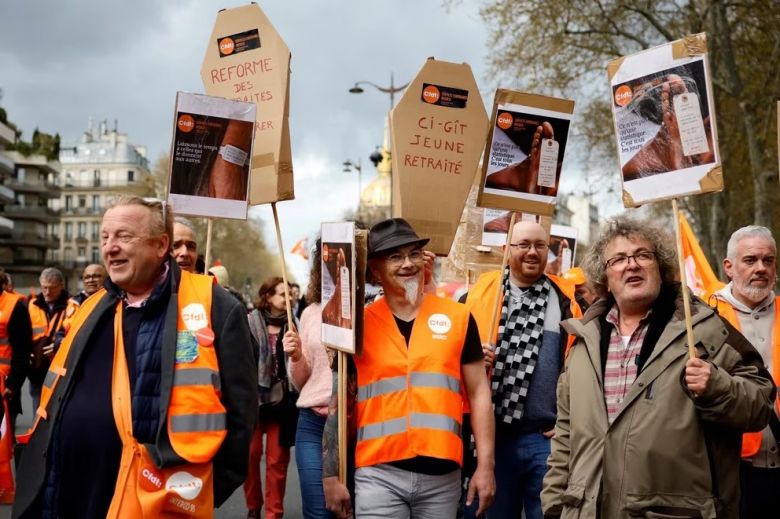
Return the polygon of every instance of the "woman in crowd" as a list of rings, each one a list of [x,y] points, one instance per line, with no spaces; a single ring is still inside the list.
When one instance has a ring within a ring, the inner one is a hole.
[[[321,305],[321,241],[317,240],[312,256],[312,264],[306,298],[308,304],[301,315],[300,334],[301,341],[292,349],[287,352],[291,360],[289,365],[292,383],[300,392],[297,404],[300,411],[296,436],[296,462],[300,481],[304,519],[321,519],[334,517],[326,508],[322,483],[322,435],[332,391],[332,374],[330,366],[333,357],[332,350],[327,350],[321,343],[322,310]]]
[[[258,424],[254,432],[250,448],[248,473],[244,488],[249,518],[259,518],[265,503],[265,519],[278,519],[284,517],[283,507],[288,465],[290,458],[290,447],[294,445],[295,423],[297,416],[295,397],[287,377],[287,357],[285,350],[300,350],[300,339],[295,331],[288,330],[284,284],[281,277],[272,277],[264,282],[259,291],[255,309],[249,316],[250,328],[259,345],[258,379],[259,415]],[[265,452],[266,460],[266,487],[264,496],[261,483],[260,464],[263,453],[263,434],[266,438]]]

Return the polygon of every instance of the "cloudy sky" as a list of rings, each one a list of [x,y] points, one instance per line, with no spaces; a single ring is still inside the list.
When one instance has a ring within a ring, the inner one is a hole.
[[[336,220],[358,201],[357,175],[342,172],[342,163],[347,159],[363,162],[363,186],[375,176],[368,157],[382,141],[384,118],[389,107],[389,96],[369,87],[360,95],[347,93],[354,82],[365,79],[386,87],[393,72],[397,86],[411,80],[428,57],[471,64],[486,105],[490,106],[497,83],[487,76],[487,30],[478,13],[479,1],[464,0],[448,10],[438,0],[342,0],[331,2],[308,0],[270,0],[259,3],[292,51],[291,124],[296,200],[278,204],[285,249],[304,236],[318,231],[320,221]],[[117,119],[120,131],[127,133],[131,142],[147,146],[151,162],[169,152],[175,95],[178,90],[203,93],[200,68],[218,10],[246,3],[185,0],[136,0],[132,1],[44,0],[5,3],[0,18],[0,85],[3,92],[1,104],[28,139],[35,127],[74,140],[86,129],[89,116],[96,121]],[[265,221],[267,243],[276,248],[270,207],[262,206],[251,210]],[[290,266],[300,280],[306,270],[305,261],[288,255]]]

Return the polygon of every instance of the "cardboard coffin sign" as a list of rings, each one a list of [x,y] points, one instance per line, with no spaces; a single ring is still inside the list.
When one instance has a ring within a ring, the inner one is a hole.
[[[478,206],[552,216],[554,212],[558,188],[575,101],[500,89],[495,93],[490,132],[486,145],[478,201]]]
[[[724,188],[717,139],[717,131],[705,33],[701,33],[614,60],[608,64],[612,108],[623,189],[623,202],[626,207],[634,207],[645,203],[687,195],[720,191]]]
[[[449,253],[482,151],[487,133],[487,115],[475,80],[469,65],[445,62],[429,58],[409,86],[391,113],[393,186],[393,216],[405,218],[420,235],[432,239],[426,248],[439,255],[445,255]]]
[[[219,11],[209,42],[201,70],[202,81],[208,94],[257,104],[249,203],[255,205],[294,198],[291,145],[289,130],[289,94],[290,50],[258,5],[254,4]]]
[[[181,92],[177,93],[168,187],[168,200],[176,213],[198,216],[246,219],[250,164],[256,105],[252,103],[196,94]]]

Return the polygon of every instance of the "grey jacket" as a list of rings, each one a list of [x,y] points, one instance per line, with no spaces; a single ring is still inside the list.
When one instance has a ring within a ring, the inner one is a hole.
[[[701,301],[692,301],[692,323],[699,356],[712,364],[713,370],[706,393],[696,398],[686,390],[683,380],[684,367],[688,358],[682,299],[677,288],[674,314],[664,328],[627,396],[622,409],[610,426],[604,400],[600,318],[612,305],[612,300],[600,300],[590,308],[581,321],[568,319],[563,326],[578,338],[568,354],[565,370],[558,381],[558,417],[541,498],[545,517],[578,518],[737,518],[739,514],[739,472],[741,432],[761,430],[768,422],[774,397],[774,384],[756,352],[745,338]]]

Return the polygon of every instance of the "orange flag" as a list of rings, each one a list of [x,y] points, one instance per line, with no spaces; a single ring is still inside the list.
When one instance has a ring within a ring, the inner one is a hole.
[[[296,254],[307,260],[309,259],[308,246],[308,237],[304,237],[294,244],[290,251],[291,254]]]
[[[690,289],[699,297],[707,301],[710,295],[726,285],[718,279],[718,278],[710,266],[695,236],[682,211],[679,211],[680,232],[682,239],[683,260],[685,264],[687,283]]]

